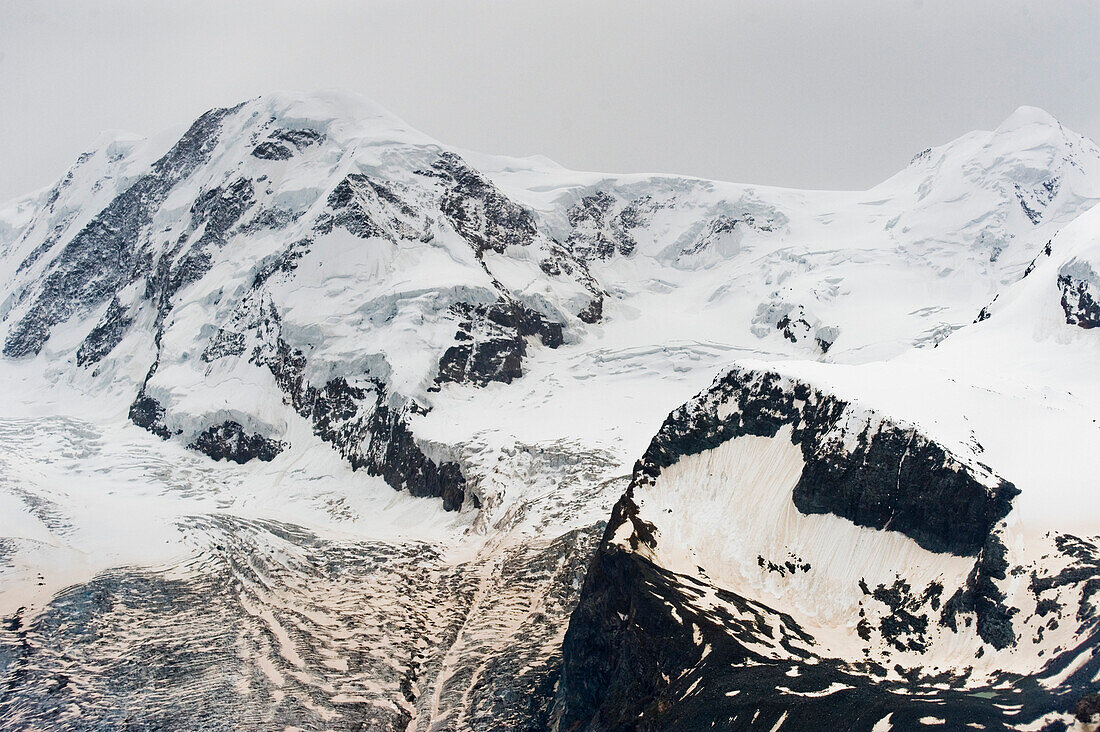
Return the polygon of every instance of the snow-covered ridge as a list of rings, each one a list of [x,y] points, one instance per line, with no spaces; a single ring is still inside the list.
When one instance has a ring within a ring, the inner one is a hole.
[[[204,115],[177,142],[112,140],[85,156],[50,192],[8,208],[3,263],[9,283],[2,308],[4,352],[9,358],[43,357],[54,376],[129,395],[139,424],[192,445],[211,445],[220,434],[269,456],[285,440],[286,402],[317,422],[317,394],[346,383],[357,395],[382,394],[393,417],[375,419],[376,428],[347,428],[358,440],[385,424],[410,424],[431,407],[431,393],[450,384],[508,382],[522,375],[531,347],[556,347],[607,335],[636,343],[667,343],[670,334],[754,347],[760,352],[861,362],[943,339],[1021,270],[1044,237],[1098,195],[1090,171],[1100,169],[1097,147],[1038,112],[1022,109],[993,133],[976,133],[922,155],[905,171],[867,193],[800,192],[663,176],[603,176],[567,171],[543,162],[474,156],[482,170],[363,99],[330,95],[272,95]],[[461,479],[435,479],[447,455],[439,454],[390,477],[396,485],[428,481],[419,491],[461,502]],[[1057,180],[1039,210],[1018,193]],[[366,467],[385,446],[339,448]],[[376,395],[360,411],[364,419],[384,407]]]

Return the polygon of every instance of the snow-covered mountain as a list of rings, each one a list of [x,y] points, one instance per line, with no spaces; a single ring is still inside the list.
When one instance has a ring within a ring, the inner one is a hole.
[[[205,114],[186,130],[147,140],[113,135],[84,155],[57,184],[0,208],[0,376],[0,573],[0,726],[53,728],[604,729],[622,728],[907,729],[920,724],[1057,727],[1096,685],[1097,479],[1100,331],[1100,149],[1037,109],[1021,108],[1000,126],[919,153],[905,170],[867,192],[798,191],[679,177],[576,173],[545,160],[490,157],[442,146],[363,100],[331,94],[267,96]]]

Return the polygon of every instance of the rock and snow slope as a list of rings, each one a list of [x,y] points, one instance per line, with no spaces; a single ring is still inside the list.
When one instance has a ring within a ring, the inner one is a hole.
[[[793,659],[830,671],[793,695],[819,701],[783,718],[790,727],[823,704],[841,713],[875,694],[945,683],[912,677],[923,667],[986,693],[1006,673],[1039,681],[1019,713],[1036,717],[1070,708],[1039,687],[1080,694],[1089,660],[1049,661],[1088,646],[1096,438],[1097,254],[1100,149],[1038,110],[1022,107],[1002,125],[920,153],[904,171],[867,192],[797,191],[666,176],[608,176],[564,170],[544,160],[495,158],[446,148],[366,102],[335,95],[272,95],[204,115],[181,135],[103,140],[55,185],[0,209],[0,337],[3,347],[0,597],[0,709],[11,726],[460,729],[629,726],[640,720],[773,726],[787,710]],[[1005,700],[952,691],[950,718],[1003,724]],[[687,674],[704,650],[770,668]],[[853,725],[903,722],[916,707],[875,702]],[[651,612],[668,643],[647,643],[620,602]],[[628,635],[649,655],[609,672]],[[611,512],[640,454],[629,495]],[[656,604],[643,585],[680,599]]]
[[[636,467],[631,485],[615,509],[567,634],[557,719],[562,728],[808,728],[825,723],[840,728],[912,729],[933,718],[954,727],[1063,729],[1076,703],[1095,689],[1100,675],[1100,577],[1097,500],[1100,489],[1099,342],[1087,323],[1088,296],[1100,249],[1099,206],[1082,215],[1046,245],[1022,281],[1009,286],[981,318],[934,349],[912,352],[888,362],[854,365],[802,362],[740,362],[667,419]]]

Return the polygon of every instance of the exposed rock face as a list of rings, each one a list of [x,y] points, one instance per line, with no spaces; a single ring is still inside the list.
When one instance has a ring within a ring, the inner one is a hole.
[[[255,202],[252,181],[241,178],[225,186],[217,186],[202,193],[192,206],[190,225],[171,249],[159,258],[156,271],[148,281],[146,296],[159,302],[162,320],[170,306],[170,300],[182,288],[201,279],[213,264],[212,249],[226,246],[230,229],[236,225]]]
[[[322,389],[307,388],[306,413],[313,418],[317,434],[333,444],[355,469],[365,468],[369,474],[382,476],[392,487],[408,490],[414,496],[442,498],[445,510],[458,510],[463,503],[465,478],[456,462],[437,462],[427,457],[417,444],[406,422],[409,407],[397,408],[387,403],[387,392],[377,381],[366,388],[351,386],[341,378],[326,383]]]
[[[1044,258],[1049,258],[1052,254],[1052,242],[1048,241],[1040,252],[1033,259],[1025,269],[1023,273],[1022,277],[1026,277],[1030,275]]]
[[[356,236],[364,239],[383,235],[383,229],[374,221],[366,203],[366,197],[374,191],[369,177],[359,174],[352,174],[339,183],[330,195],[327,202],[329,211],[317,224],[317,231],[322,234],[331,232],[334,227],[341,227]]]
[[[169,439],[172,435],[172,431],[164,424],[165,409],[156,399],[142,394],[132,404],[129,411],[129,418],[135,424],[165,439]]]
[[[703,233],[693,245],[683,250],[682,254],[695,254],[713,245],[715,240],[726,235],[734,234],[741,221],[726,215],[721,215],[710,222]],[[752,216],[745,222],[752,226]]]
[[[1073,700],[1058,698],[1035,679],[1005,674],[999,682],[1013,688],[965,687],[963,679],[950,673],[907,674],[900,678],[872,662],[862,664],[821,657],[805,647],[812,641],[793,619],[778,610],[690,577],[670,572],[640,555],[607,543],[606,538],[589,569],[580,603],[572,617],[564,645],[564,664],[554,707],[553,730],[748,730],[781,728],[794,730],[869,729],[886,716],[900,729],[921,728],[930,719],[942,720],[949,730],[980,724],[987,729],[1012,729],[1020,721],[1056,711],[1068,712]],[[770,638],[788,650],[783,656],[759,652],[760,638]],[[1066,669],[1076,654],[1065,653],[1047,675]],[[609,526],[628,518],[629,505],[619,504]],[[1086,675],[1074,675],[1080,688],[1089,688]],[[907,616],[901,600],[897,617],[903,623]]]
[[[270,133],[268,139],[256,146],[251,153],[254,157],[267,160],[279,161],[291,159],[300,150],[323,141],[324,137],[321,133],[310,129],[276,129]]]
[[[508,383],[522,376],[522,363],[527,347],[527,337],[537,336],[545,346],[556,348],[563,343],[562,326],[517,303],[502,300],[487,306],[456,305],[453,309],[461,319],[456,338],[458,342],[444,353],[439,364],[438,383],[455,382],[483,386],[494,381]]]
[[[252,359],[267,367],[295,410],[313,422],[315,433],[330,444],[356,469],[364,469],[371,475],[379,475],[397,490],[407,490],[414,496],[442,498],[445,510],[457,510],[463,504],[465,480],[458,464],[453,462],[438,463],[425,455],[418,445],[407,424],[412,405],[391,405],[384,383],[374,378],[353,386],[343,377],[334,378],[319,387],[309,384],[304,375],[306,360],[301,352],[293,349],[281,338],[277,338],[274,348],[269,350],[258,348]],[[273,318],[265,326],[278,327],[277,315],[272,312]]]
[[[847,424],[848,404],[804,384],[793,384],[774,373],[752,373],[735,367],[719,378],[708,392],[670,414],[635,470],[651,479],[682,457],[699,453],[742,435],[774,437],[782,425],[793,425],[792,441],[801,448],[806,465],[793,494],[794,503],[802,513],[830,513],[850,520],[857,525],[902,532],[930,551],[977,556],[995,524],[1009,512],[1016,488],[1003,480],[980,475],[917,431],[872,418],[853,431]],[[718,405],[725,404],[726,416],[721,416]]]
[[[1059,189],[1059,177],[1053,177],[1043,181],[1032,189],[1026,189],[1018,184],[1014,186],[1015,194],[1020,205],[1025,214],[1033,224],[1037,224],[1041,221],[1044,209],[1048,206],[1057,194]]]
[[[1083,724],[1095,724],[1100,721],[1100,693],[1094,693],[1082,697],[1074,707],[1074,715],[1077,720]]]
[[[773,333],[777,333],[793,344],[808,342],[816,345],[822,354],[827,353],[840,335],[840,329],[836,326],[826,325],[813,315],[808,313],[803,305],[791,303],[779,298],[779,293],[774,293],[773,299],[758,306],[752,321],[751,331],[758,337],[765,337]]]
[[[578,312],[578,318],[583,322],[590,324],[599,323],[603,316],[604,300],[603,295],[599,295],[590,302],[585,308]]]
[[[584,198],[568,211],[568,220],[572,230],[566,242],[567,248],[582,260],[607,259],[615,255],[629,256],[637,245],[628,232],[637,224],[637,216],[632,213],[629,205],[615,213],[616,198],[605,191],[599,191]]]
[[[1004,545],[996,535],[991,535],[982,550],[979,560],[975,565],[966,582],[944,605],[940,622],[954,630],[958,629],[956,615],[960,613],[973,613],[976,619],[976,628],[980,637],[994,648],[1003,649],[1016,644],[1017,637],[1012,624],[1012,618],[1019,610],[1006,606],[1006,594],[997,586],[997,582],[1005,580],[1009,566]]]
[[[81,366],[88,366],[99,362],[117,346],[132,323],[132,319],[117,298],[112,298],[106,311],[100,320],[85,339],[77,353],[77,363]]]
[[[301,258],[308,253],[314,242],[312,238],[304,238],[292,242],[281,252],[274,257],[262,263],[253,277],[252,286],[255,289],[266,283],[268,279],[277,274],[287,275],[293,272]]]
[[[724,257],[736,256],[739,252],[742,231],[748,229],[758,232],[771,233],[775,227],[772,221],[758,221],[754,215],[746,213],[736,217],[726,214],[719,215],[706,224],[701,234],[688,246],[681,251],[681,257],[688,257],[716,249]]]
[[[4,347],[4,356],[19,358],[37,354],[50,336],[52,328],[75,314],[82,314],[115,296],[122,287],[148,271],[149,262],[142,254],[143,240],[153,212],[162,204],[175,184],[189,175],[207,161],[215,145],[221,120],[235,109],[215,109],[201,116],[168,153],[154,164],[151,173],[142,177],[115,199],[68,243],[53,262],[36,300],[16,327],[10,331]]]
[[[229,420],[219,425],[213,425],[202,432],[191,446],[215,460],[229,460],[242,464],[254,459],[270,463],[286,446],[278,441],[268,439],[259,434],[248,434],[238,422]]]
[[[792,729],[869,727],[889,709],[903,719],[915,719],[937,707],[930,701],[915,702],[889,692],[903,688],[901,684],[868,683],[835,662],[819,660],[803,665],[813,655],[798,648],[807,636],[793,619],[755,601],[718,589],[719,607],[707,613],[691,601],[716,593],[712,587],[666,570],[642,556],[607,544],[612,525],[634,520],[640,542],[645,532],[626,499],[617,505],[603,543],[589,569],[580,604],[572,616],[564,645],[564,664],[555,705],[555,730],[771,729],[782,721]],[[793,658],[778,662],[753,648],[755,639],[763,633],[791,647]],[[797,692],[825,689],[841,684],[840,691],[819,699],[797,696]]]
[[[490,182],[466,164],[457,154],[447,152],[441,155],[432,165],[433,171],[445,181],[441,210],[455,228],[470,244],[479,256],[488,250],[502,254],[509,246],[527,246],[534,240],[537,230],[534,219],[528,210],[507,198]]]
[[[1062,294],[1061,303],[1068,324],[1087,329],[1100,327],[1100,278],[1087,261],[1074,260],[1066,264],[1059,270],[1057,282]]]

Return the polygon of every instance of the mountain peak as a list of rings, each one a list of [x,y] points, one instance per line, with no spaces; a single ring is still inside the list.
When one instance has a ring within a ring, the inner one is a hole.
[[[341,90],[333,90],[307,92],[289,91],[269,92],[249,100],[242,105],[244,113],[252,119],[264,122],[270,119],[287,128],[310,128],[334,138],[344,144],[364,137],[424,143],[435,143],[392,112],[366,96]]]
[[[1037,107],[1024,105],[1019,107],[996,128],[996,133],[1012,132],[1026,127],[1035,126],[1054,128],[1060,128],[1061,124],[1057,119],[1043,109]]]
[[[373,100],[364,95],[344,90],[330,89],[329,90],[305,92],[297,91],[274,91],[260,95],[249,102],[270,108],[274,113],[336,119],[376,118],[397,119],[395,115]]]

